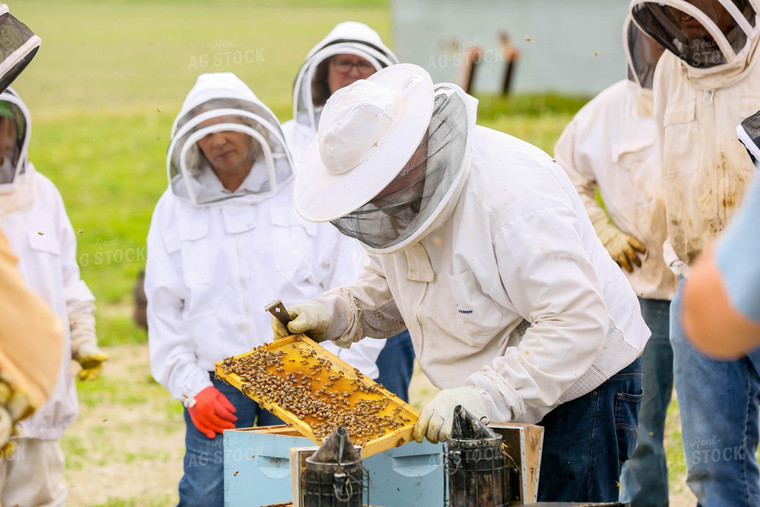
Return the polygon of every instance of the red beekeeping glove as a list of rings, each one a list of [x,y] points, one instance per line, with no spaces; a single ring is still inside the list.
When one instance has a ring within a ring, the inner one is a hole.
[[[210,439],[214,439],[217,433],[222,434],[224,429],[231,429],[235,427],[234,423],[238,418],[234,415],[236,409],[231,403],[218,389],[213,386],[209,386],[196,395],[192,401],[188,406],[188,410],[192,421],[198,430],[203,433]]]

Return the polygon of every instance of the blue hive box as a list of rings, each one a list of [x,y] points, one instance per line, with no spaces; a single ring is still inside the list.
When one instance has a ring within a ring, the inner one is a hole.
[[[294,447],[307,447],[317,445],[307,438],[296,435],[292,429],[281,427],[226,430],[223,438],[224,458],[224,493],[226,507],[268,506],[273,504],[289,502],[293,499],[290,466],[290,449]],[[369,503],[374,506],[395,507],[440,507],[443,503],[443,450],[441,444],[434,445],[426,441],[421,444],[413,442],[381,452],[363,460],[363,466],[369,471]]]

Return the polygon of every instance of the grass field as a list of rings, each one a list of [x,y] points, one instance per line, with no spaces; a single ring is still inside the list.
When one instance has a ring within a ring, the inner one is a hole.
[[[25,0],[11,2],[11,11],[43,37],[43,48],[26,73],[14,85],[33,113],[33,135],[29,156],[39,170],[51,178],[61,191],[79,240],[78,254],[82,275],[98,299],[98,334],[101,342],[113,356],[101,380],[80,386],[81,415],[63,439],[71,495],[69,506],[156,506],[176,503],[176,484],[181,472],[183,426],[180,407],[149,375],[145,332],[132,323],[132,287],[145,259],[145,240],[153,207],[166,186],[165,161],[170,125],[199,73],[229,71],[239,75],[284,122],[291,117],[291,83],[307,51],[338,22],[349,19],[370,23],[393,46],[387,2],[379,0],[284,1],[116,0]],[[586,99],[543,95],[509,98],[481,97],[480,122],[529,141],[551,153],[555,140]],[[672,485],[677,495],[682,489],[683,470],[677,408],[674,403],[668,433]],[[412,400],[419,407],[436,392],[417,376]]]

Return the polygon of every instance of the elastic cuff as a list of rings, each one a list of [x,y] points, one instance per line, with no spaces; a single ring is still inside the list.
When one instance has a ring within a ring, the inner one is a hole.
[[[485,401],[488,408],[489,416],[490,420],[496,422],[510,422],[518,419],[525,414],[525,405],[523,400],[514,388],[505,381],[503,377],[488,367],[478,372],[472,374],[466,379],[465,384],[477,388]]]
[[[361,310],[349,292],[345,288],[341,288],[315,300],[327,306],[330,316],[330,323],[325,334],[326,339],[331,340],[337,345],[343,348],[349,348],[351,344],[363,338],[361,319]]]
[[[208,387],[213,386],[213,384],[210,380],[205,383],[197,387],[194,387],[185,391],[180,399],[180,400],[186,408],[190,408],[194,404],[196,396],[202,391]]]
[[[87,355],[91,355],[101,351],[98,346],[97,338],[93,337],[79,344],[79,346],[73,351],[72,355],[75,359]]]

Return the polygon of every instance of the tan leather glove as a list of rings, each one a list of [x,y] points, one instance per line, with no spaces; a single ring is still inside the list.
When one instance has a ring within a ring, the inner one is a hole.
[[[640,241],[633,237],[626,234],[613,224],[606,219],[598,221],[594,224],[594,228],[602,243],[614,261],[620,266],[629,272],[633,272],[633,265],[640,267],[642,263],[638,257],[638,253],[646,253],[646,248]]]
[[[34,408],[30,403],[29,397],[21,390],[13,387],[10,381],[3,376],[0,380],[0,458],[9,458],[13,453],[16,445],[9,441],[11,436],[15,431],[16,424],[20,421],[32,415]]]
[[[103,362],[108,360],[109,356],[103,352],[94,344],[87,344],[80,347],[75,356],[75,360],[79,363],[82,369],[77,374],[78,379],[82,381],[93,380],[99,377],[103,366]]]
[[[327,307],[320,303],[312,302],[308,302],[299,305],[295,305],[289,308],[288,312],[292,320],[288,323],[287,327],[280,322],[276,317],[272,317],[272,327],[274,334],[276,340],[281,339],[293,334],[303,333],[318,342],[324,341],[326,333],[330,323],[329,313]]]

